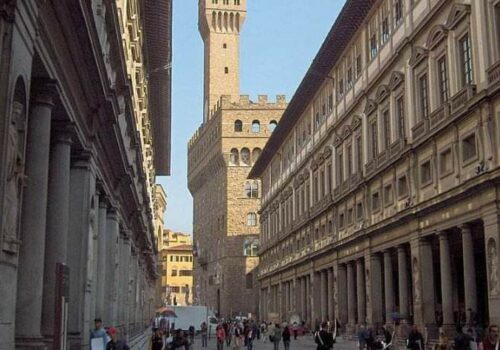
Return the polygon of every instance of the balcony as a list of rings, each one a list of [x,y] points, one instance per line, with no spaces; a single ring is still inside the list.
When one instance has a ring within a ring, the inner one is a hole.
[[[499,59],[496,63],[487,70],[488,79],[488,83],[489,87],[491,87],[499,83],[500,81],[500,61]]]
[[[446,119],[449,115],[449,105],[446,103],[442,105],[431,114],[429,118],[429,124],[430,128],[432,128],[436,126],[441,122]]]
[[[467,102],[475,95],[476,91],[476,85],[466,85],[456,94],[451,98],[451,113],[454,113],[458,111],[462,108],[466,106]]]
[[[428,129],[428,121],[427,119],[423,119],[415,124],[412,128],[412,135],[415,140],[423,136]]]

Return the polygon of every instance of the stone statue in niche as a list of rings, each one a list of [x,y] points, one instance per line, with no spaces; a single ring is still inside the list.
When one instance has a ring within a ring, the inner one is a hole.
[[[418,259],[414,256],[412,264],[412,268],[414,284],[414,297],[415,303],[420,303],[420,279],[419,272]]]
[[[496,243],[494,239],[490,239],[488,242],[488,261],[489,279],[488,283],[489,285],[490,293],[493,295],[499,294],[498,277],[498,256],[497,252]]]
[[[3,250],[13,253],[17,253],[20,211],[22,194],[22,189],[25,182],[24,168],[25,154],[26,122],[25,124],[25,110],[23,104],[14,101],[8,131],[7,162],[7,181],[5,191],[5,198],[3,212],[4,223],[3,228]]]

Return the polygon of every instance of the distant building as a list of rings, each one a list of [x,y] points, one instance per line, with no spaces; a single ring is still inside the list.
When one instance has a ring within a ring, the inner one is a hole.
[[[167,196],[162,186],[158,184],[155,187],[155,200],[154,204],[155,218],[155,250],[158,255],[157,265],[157,269],[160,273],[162,271],[163,267],[160,254],[159,243],[163,238],[164,226],[164,215],[167,208]],[[157,308],[163,306],[162,291],[162,279],[161,277],[156,280],[156,287],[155,304]]]
[[[188,149],[188,185],[194,201],[193,233],[196,256],[194,277],[195,283],[195,298],[199,304],[205,305],[222,317],[257,314],[257,300],[256,267],[258,263],[257,252],[259,244],[260,181],[246,180],[251,167],[260,155],[261,151],[278,122],[286,105],[285,97],[280,95],[271,103],[265,95],[258,96],[258,101],[251,101],[248,95],[239,95],[239,47],[240,34],[246,15],[246,0],[217,1],[199,0],[199,30],[205,44],[204,59],[205,63],[204,86],[204,112],[203,123],[189,142]]]
[[[191,305],[193,302],[193,249],[191,235],[165,230],[164,229],[162,239],[159,244],[159,252],[161,267],[161,299],[164,304],[169,305]]]
[[[282,118],[251,172],[251,178],[262,179],[261,248],[259,252],[260,309],[262,317],[277,312],[282,320],[296,313],[312,327],[324,320],[337,320],[351,334],[361,325],[391,324],[396,319],[403,318],[399,341],[403,341],[405,324],[417,324],[431,345],[437,339],[437,326],[454,331],[454,324],[483,326],[500,323],[500,277],[498,272],[500,244],[500,94],[500,7],[498,1],[471,1],[347,0]]]

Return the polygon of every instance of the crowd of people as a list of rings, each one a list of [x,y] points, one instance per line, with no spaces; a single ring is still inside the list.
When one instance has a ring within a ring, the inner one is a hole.
[[[131,350],[124,339],[119,337],[119,331],[116,327],[111,327],[105,328],[101,319],[97,317],[94,321],[95,328],[90,332],[90,350],[98,349],[99,350]]]

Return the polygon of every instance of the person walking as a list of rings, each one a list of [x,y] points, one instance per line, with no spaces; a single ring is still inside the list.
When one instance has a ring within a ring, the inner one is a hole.
[[[255,338],[256,334],[252,325],[250,324],[249,323],[246,338],[246,342],[247,350],[252,350],[253,348],[253,342]]]
[[[151,339],[151,350],[164,350],[165,346],[165,345],[162,332],[161,331],[159,328],[154,328],[153,330],[154,332]]]
[[[272,332],[273,338],[274,350],[279,350],[279,344],[281,340],[282,336],[282,331],[279,324],[277,322],[274,327],[273,334]]]
[[[189,325],[188,333],[190,345],[193,345],[194,343],[195,332],[195,328],[192,324],[190,327]]]
[[[202,343],[202,348],[207,348],[208,344],[207,339],[207,333],[208,331],[206,322],[203,322],[200,327],[201,331],[200,331]]]
[[[129,346],[126,344],[125,340],[122,339],[118,339],[118,329],[114,328],[115,327],[111,327],[108,329],[108,333],[111,338],[111,340],[107,343],[106,348],[106,350],[130,350]]]
[[[284,328],[282,335],[282,338],[285,350],[289,350],[290,348],[290,342],[291,334],[288,326],[287,324]]]
[[[102,320],[99,318],[95,318],[94,321],[95,326],[94,330],[91,330],[90,335],[90,350],[93,350],[93,343],[101,343],[102,340],[102,347],[99,346],[99,348],[104,349],[106,348],[106,345],[108,341],[108,337],[106,333],[106,331],[103,326]],[[93,342],[93,339],[97,339],[95,340]]]
[[[266,322],[262,322],[260,326],[261,330],[262,340],[263,343],[266,343],[268,335],[268,329],[267,324]]]
[[[216,330],[217,344],[217,350],[222,350],[224,345],[224,341],[226,337],[226,333],[223,326],[222,325],[218,325]]]
[[[411,350],[424,350],[424,339],[422,335],[419,331],[417,325],[413,325],[412,329],[408,337],[407,342],[407,348]]]
[[[470,342],[472,339],[469,335],[464,333],[462,327],[457,325],[456,330],[456,335],[454,338],[454,349],[457,350],[470,350]]]
[[[298,326],[297,322],[294,322],[293,327],[294,340],[297,340],[298,334]]]
[[[333,348],[333,337],[332,333],[329,332],[327,327],[328,327],[326,322],[323,322],[320,326],[320,330],[315,333],[315,342],[317,345],[317,350],[329,350]]]

